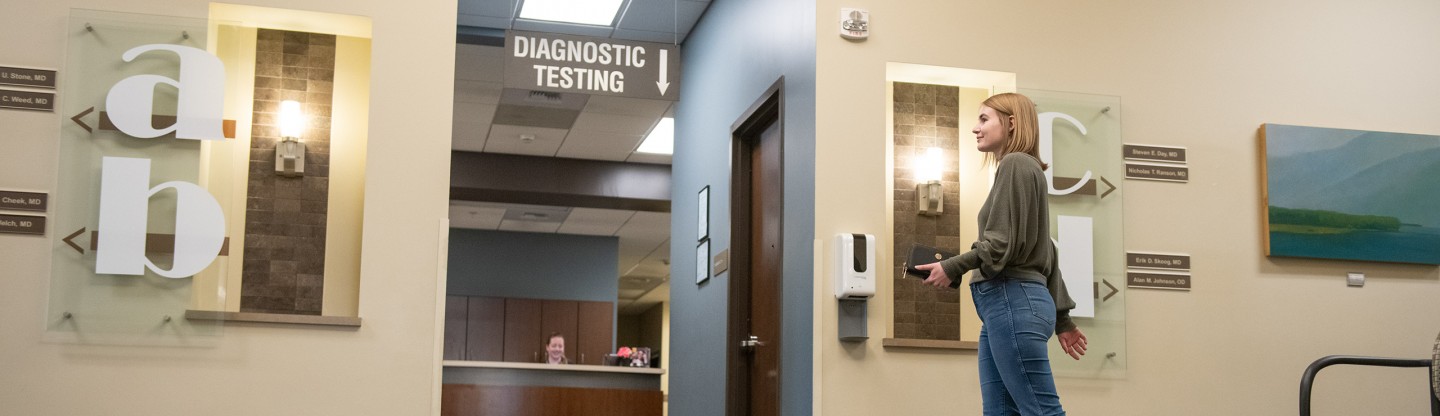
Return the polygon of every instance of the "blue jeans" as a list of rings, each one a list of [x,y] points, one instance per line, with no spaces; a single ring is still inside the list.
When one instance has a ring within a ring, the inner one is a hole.
[[[984,415],[1012,415],[1037,416],[1066,415],[1060,404],[1049,362],[1047,343],[1054,331],[1055,319],[1055,304],[1044,284],[1002,277],[971,284],[972,295],[982,326],[979,341],[978,363]]]

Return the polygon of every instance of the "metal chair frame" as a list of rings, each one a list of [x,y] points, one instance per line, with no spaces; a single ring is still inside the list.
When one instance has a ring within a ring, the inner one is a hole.
[[[1307,368],[1301,381],[1299,402],[1300,410],[1300,416],[1311,416],[1311,396],[1314,379],[1320,370],[1332,365],[1338,364],[1389,367],[1401,367],[1405,368],[1424,367],[1432,373],[1429,379],[1431,390],[1427,395],[1431,404],[1431,416],[1440,416],[1440,397],[1437,397],[1437,382],[1434,378],[1434,366],[1438,364],[1432,359],[1404,359],[1375,357],[1332,355],[1316,360]],[[1437,340],[1437,348],[1440,348],[1440,340]]]

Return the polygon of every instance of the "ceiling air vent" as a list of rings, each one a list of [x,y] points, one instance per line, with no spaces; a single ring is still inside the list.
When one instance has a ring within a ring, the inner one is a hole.
[[[547,104],[558,104],[562,102],[562,96],[560,93],[543,91],[530,91],[526,99],[528,102]]]

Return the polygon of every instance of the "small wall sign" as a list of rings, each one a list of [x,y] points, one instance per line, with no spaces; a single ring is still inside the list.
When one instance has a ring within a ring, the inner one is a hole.
[[[1177,163],[1186,163],[1186,148],[1182,147],[1174,147],[1128,144],[1124,144],[1123,149],[1124,153],[1123,157],[1127,160],[1138,160]]]
[[[0,233],[45,235],[46,217],[41,216],[19,215],[0,214]]]
[[[1128,287],[1133,288],[1167,289],[1188,291],[1191,287],[1191,276],[1187,274],[1151,273],[1127,272]]]
[[[51,70],[0,66],[0,85],[8,85],[54,89],[56,86],[56,70]]]
[[[1188,167],[1162,165],[1138,163],[1125,163],[1126,178],[1131,179],[1138,179],[1164,181],[1179,182],[1188,182]]]
[[[55,93],[50,93],[0,89],[0,108],[22,109],[29,110],[54,111]]]
[[[1165,254],[1134,252],[1126,252],[1126,259],[1127,267],[1138,268],[1176,270],[1190,270],[1190,256],[1177,254]]]
[[[44,193],[24,192],[0,190],[0,209],[6,210],[29,211],[38,211],[43,212],[47,210],[48,202],[48,194]]]

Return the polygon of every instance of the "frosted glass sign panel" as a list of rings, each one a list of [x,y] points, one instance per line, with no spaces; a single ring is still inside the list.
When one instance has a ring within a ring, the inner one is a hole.
[[[225,73],[219,59],[207,51],[207,24],[205,20],[80,10],[73,10],[69,19],[66,75],[61,81],[58,181],[54,196],[52,263],[46,324],[49,339],[66,342],[201,345],[212,344],[220,329],[217,323],[185,320],[185,311],[198,302],[221,304],[228,253],[228,234],[223,220],[227,213],[207,184],[212,172],[233,170],[227,159],[204,157],[213,146],[233,146],[233,125],[228,128],[222,117]],[[203,274],[208,281],[200,282],[194,277]]]
[[[1089,340],[1089,352],[1078,361],[1065,354],[1053,339],[1050,352],[1053,371],[1060,376],[1096,378],[1120,378],[1126,375],[1125,281],[1122,208],[1124,171],[1121,130],[1121,106],[1119,97],[1036,90],[1020,90],[1037,104],[1040,126],[1040,152],[1042,160],[1050,165],[1046,172],[1050,185],[1051,236],[1058,244],[1060,268],[1070,294],[1077,304],[1071,315]]]

